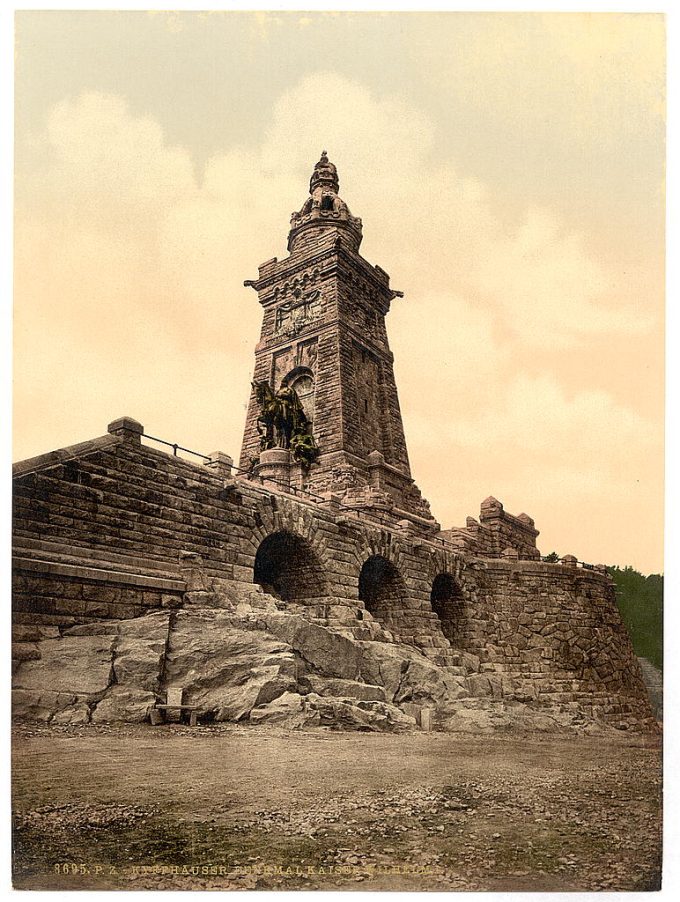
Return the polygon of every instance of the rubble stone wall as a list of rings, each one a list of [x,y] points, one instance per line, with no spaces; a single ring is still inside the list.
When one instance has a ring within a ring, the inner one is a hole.
[[[478,657],[480,678],[492,681],[489,691],[520,700],[536,700],[551,704],[566,704],[599,716],[617,716],[623,713],[647,716],[649,711],[640,668],[631,641],[616,605],[613,584],[607,576],[591,570],[539,562],[478,560],[470,563],[461,576],[465,600],[459,647]]]

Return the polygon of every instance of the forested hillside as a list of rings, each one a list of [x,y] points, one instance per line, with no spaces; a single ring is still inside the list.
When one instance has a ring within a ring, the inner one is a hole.
[[[615,581],[617,602],[623,619],[631,635],[636,654],[649,660],[658,668],[663,668],[662,636],[663,624],[663,576],[658,574],[645,576],[631,567],[610,567],[608,569]]]

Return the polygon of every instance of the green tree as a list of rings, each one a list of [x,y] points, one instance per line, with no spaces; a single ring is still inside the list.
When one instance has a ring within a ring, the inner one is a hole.
[[[631,567],[609,567],[608,569],[615,582],[617,603],[623,620],[629,630],[636,655],[649,659],[656,667],[663,668],[663,576],[658,574],[645,576]]]

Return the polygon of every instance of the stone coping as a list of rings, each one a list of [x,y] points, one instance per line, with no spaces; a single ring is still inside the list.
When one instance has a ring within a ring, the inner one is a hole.
[[[119,437],[107,434],[97,438],[16,462],[12,466],[12,477],[25,475],[32,472],[65,463],[71,460],[78,459],[107,447],[118,444],[121,440]]]
[[[548,572],[555,574],[563,573],[572,576],[578,575],[580,577],[586,576],[596,579],[603,579],[609,582],[609,577],[607,573],[599,570],[582,567],[569,567],[559,563],[529,560],[509,560],[500,558],[474,557],[466,555],[469,565],[477,565],[484,569],[533,571],[544,574]]]

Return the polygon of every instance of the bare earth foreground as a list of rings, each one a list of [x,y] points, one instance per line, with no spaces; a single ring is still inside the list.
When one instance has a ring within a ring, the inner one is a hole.
[[[661,863],[661,751],[659,739],[610,734],[558,738],[543,736],[471,738],[434,733],[392,735],[325,732],[292,733],[231,725],[195,728],[182,726],[56,727],[22,725],[14,730],[14,886],[26,889],[225,889],[560,890],[651,890],[659,888]]]

